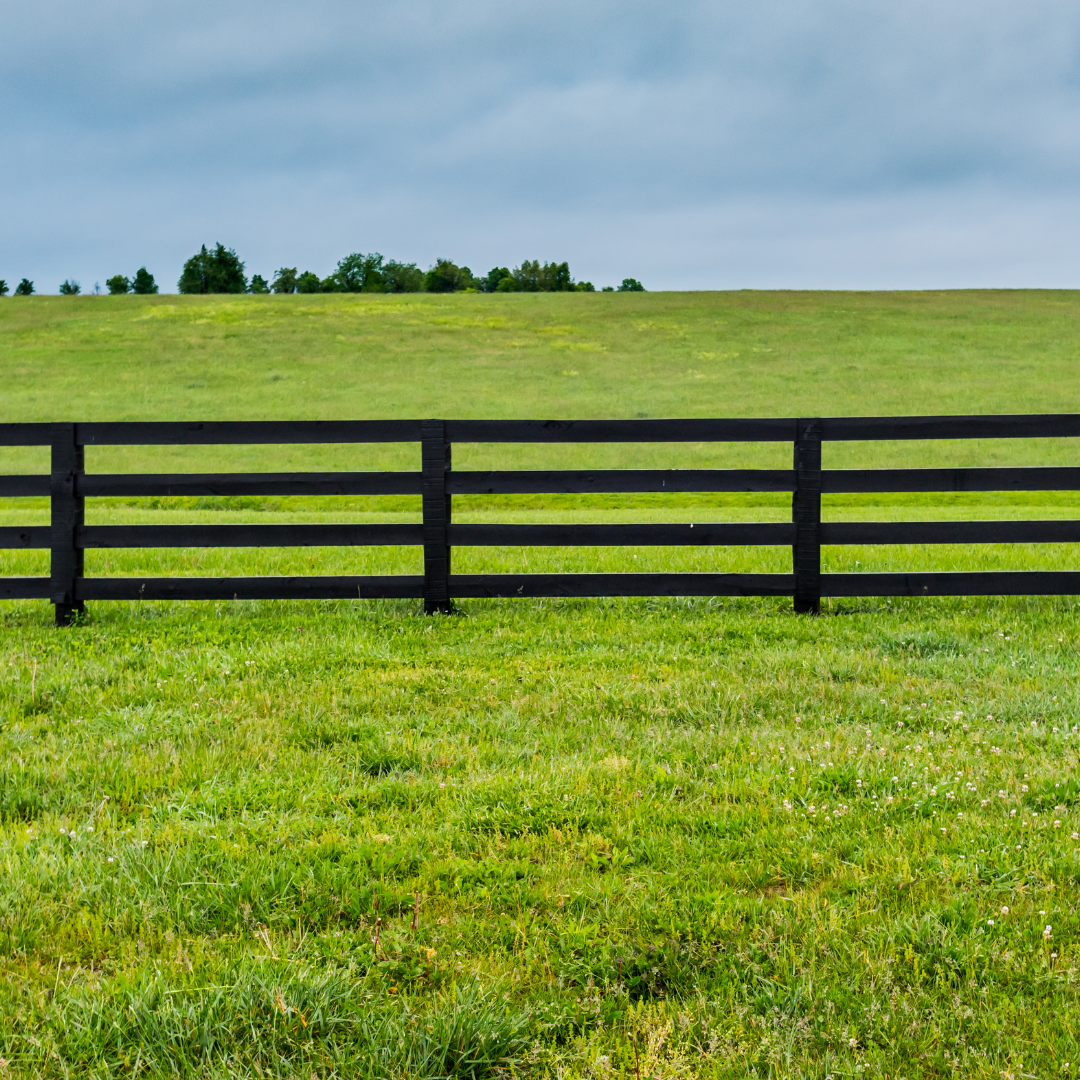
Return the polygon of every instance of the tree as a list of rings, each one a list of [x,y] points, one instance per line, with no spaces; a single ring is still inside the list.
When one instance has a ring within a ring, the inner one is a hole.
[[[514,291],[534,292],[540,289],[540,265],[538,261],[525,260],[511,272],[514,283]]]
[[[34,285],[32,281],[24,277],[16,288],[15,293],[16,295],[25,296],[31,296],[34,292]]]
[[[252,276],[249,286],[249,291],[254,294],[266,294],[271,291],[266,280],[260,275],[257,274]]]
[[[213,251],[208,251],[205,245],[185,263],[178,285],[179,292],[183,294],[204,294],[241,293],[246,291],[246,281],[244,275],[244,264],[233,249],[226,249],[221,243],[217,243]]]
[[[122,275],[116,275],[106,279],[106,285],[111,296],[129,293],[131,283],[127,277]]]
[[[604,292],[611,292],[615,291],[615,288],[611,286],[604,286],[601,291]]]
[[[575,287],[575,291],[588,292],[595,292],[596,290],[592,282],[579,282]]]
[[[297,292],[297,267],[292,268],[280,268],[277,273],[272,283],[271,288],[274,293],[279,294],[291,294]]]
[[[322,283],[317,274],[307,271],[297,277],[297,291],[300,293],[317,293],[323,291]]]
[[[501,291],[512,291],[513,285],[513,278],[510,270],[505,267],[493,267],[484,278],[480,279],[480,285],[481,291],[488,293],[499,291],[500,284],[508,279],[511,283],[509,290],[505,289]]]
[[[635,279],[631,278],[625,278],[615,291],[628,292],[641,292],[646,291],[641,283]]]
[[[341,284],[335,272],[320,280],[320,291],[330,293],[336,293],[346,291]]]
[[[150,295],[157,294],[159,290],[154,278],[143,266],[137,271],[132,280],[132,292],[141,295]]]
[[[459,291],[474,285],[475,281],[468,267],[459,267],[447,259],[439,259],[434,267],[430,268],[425,276],[424,283],[425,290],[429,292],[444,293]]]
[[[76,281],[67,278],[59,287],[59,293],[62,295],[78,295],[81,290],[80,284]]]
[[[9,287],[6,281],[0,278],[0,297],[4,296],[9,292]]]
[[[373,291],[384,291],[384,280],[382,272],[383,256],[378,253],[363,254],[353,253],[340,260],[334,276],[343,291],[350,292]]]
[[[573,289],[573,282],[569,269],[568,262],[557,263],[546,263],[539,269],[538,282],[539,291],[568,291]]]
[[[415,263],[401,263],[394,260],[388,260],[381,269],[385,292],[392,293],[418,292],[423,290],[425,276]]]

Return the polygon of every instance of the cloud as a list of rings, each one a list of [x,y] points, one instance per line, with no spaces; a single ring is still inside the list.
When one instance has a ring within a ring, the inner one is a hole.
[[[1043,220],[1049,206],[1074,215],[1080,121],[1080,8],[1057,0],[868,4],[851,0],[762,0],[758,3],[468,2],[373,4],[332,0],[217,3],[49,2],[23,6],[3,0],[0,46],[0,173],[7,209],[0,219],[0,275],[95,279],[153,260],[167,283],[197,244],[221,239],[261,265],[305,262],[323,273],[347,250],[375,248],[426,264],[442,253],[486,265],[575,252],[573,269],[642,277],[647,283],[709,287],[732,280],[720,252],[745,248],[744,282],[845,283],[860,266],[868,282],[915,283],[920,275],[1048,278],[1068,271],[1050,234],[1041,260],[1020,225]],[[826,220],[847,239],[838,244],[818,225]],[[700,250],[706,235],[716,247],[711,262]],[[983,207],[983,225],[966,208]]]

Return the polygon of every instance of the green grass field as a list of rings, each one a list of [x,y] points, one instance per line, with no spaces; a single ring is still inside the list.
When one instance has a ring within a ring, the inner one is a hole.
[[[93,604],[86,623],[58,632],[44,602],[0,605],[0,1080],[10,1077],[714,1077],[1058,1077],[1080,1072],[1080,780],[1080,604],[1069,598],[833,602],[821,618],[795,617],[786,602],[718,600],[466,602],[459,616],[424,618],[415,603]],[[1080,410],[1080,296],[1074,293],[744,294],[202,298],[41,298],[0,300],[1,420],[864,414]],[[457,499],[458,520],[780,520],[791,512],[785,498],[647,497],[628,499]],[[89,552],[88,573],[415,572],[418,552]],[[89,470],[418,467],[415,448],[244,447],[197,451],[102,449],[88,453]],[[90,522],[416,518],[411,500],[132,500],[93,504]],[[790,447],[455,447],[455,466],[789,464]],[[789,569],[789,551],[706,550],[458,551],[456,568]],[[826,446],[825,465],[1077,464],[1075,442]],[[829,498],[825,517],[1076,516],[1077,494]],[[1078,567],[1069,546],[826,550],[828,569]],[[48,520],[44,500],[0,504],[0,524]],[[4,450],[0,472],[46,471],[43,452]],[[44,572],[41,554],[4,552],[0,574]]]

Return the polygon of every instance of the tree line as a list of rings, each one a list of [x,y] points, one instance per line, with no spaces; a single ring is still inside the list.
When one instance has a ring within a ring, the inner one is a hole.
[[[297,267],[281,267],[270,281],[258,273],[245,277],[245,266],[234,250],[219,243],[211,250],[204,246],[185,263],[178,285],[181,294],[234,293],[277,294],[347,292],[409,293],[420,292],[447,293],[463,291],[496,292],[597,291],[591,282],[574,282],[567,262],[547,263],[526,260],[513,269],[498,266],[479,278],[466,266],[460,266],[447,259],[439,259],[426,272],[416,265],[386,258],[378,253],[353,253],[342,258],[330,275],[323,277],[309,270],[300,273]],[[606,287],[601,291],[645,291],[637,279],[627,278],[617,287]]]
[[[496,267],[483,276],[475,276],[470,268],[441,258],[425,272],[415,264],[385,258],[379,253],[353,253],[341,259],[332,273],[324,278],[311,271],[299,272],[297,267],[281,267],[270,281],[259,274],[245,275],[246,266],[234,250],[218,243],[210,250],[205,245],[185,262],[177,289],[182,294],[301,294],[343,292],[352,293],[447,293],[467,291],[488,293],[519,292],[597,292],[592,282],[574,282],[567,262],[544,262],[525,260],[516,268]],[[105,280],[110,294],[157,294],[158,286],[144,265],[131,278],[119,274]],[[635,278],[625,278],[618,287],[604,286],[601,291],[637,292],[646,290]],[[78,282],[66,279],[58,289],[62,295],[77,295],[82,291]],[[33,295],[35,284],[24,277],[15,290],[16,295]],[[7,283],[0,278],[0,297],[9,291]]]

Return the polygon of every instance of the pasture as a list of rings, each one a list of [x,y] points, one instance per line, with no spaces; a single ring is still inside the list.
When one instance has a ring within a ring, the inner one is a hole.
[[[1080,604],[1069,598],[832,601],[818,618],[792,616],[790,602],[724,600],[466,601],[459,616],[425,618],[415,602],[91,604],[87,622],[58,632],[44,602],[0,605],[0,1077],[482,1077],[1054,1077],[1078,1072]],[[1080,297],[1072,293],[743,294],[29,298],[0,301],[3,420],[708,416],[1080,411]],[[457,497],[455,520],[787,520],[788,496]],[[87,522],[415,520],[418,498],[100,500],[88,505]],[[87,552],[87,573],[418,572],[416,550]],[[88,450],[89,472],[417,467],[410,448],[295,447]],[[455,467],[789,466],[790,447],[455,447]],[[789,569],[790,550],[456,550],[455,569]],[[825,518],[1077,517],[1080,493],[825,496]],[[825,446],[826,465],[1077,464],[1074,443],[1033,441]],[[823,569],[1078,568],[1071,547],[825,549]],[[48,471],[45,451],[0,450],[0,472]],[[0,505],[0,524],[47,522],[44,499]],[[45,573],[47,553],[1,552],[3,574]]]

